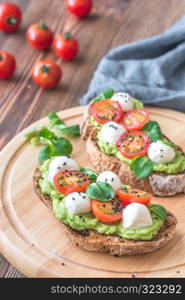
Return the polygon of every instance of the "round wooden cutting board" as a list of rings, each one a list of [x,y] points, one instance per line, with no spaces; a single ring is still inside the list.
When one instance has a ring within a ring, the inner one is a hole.
[[[154,202],[163,204],[178,217],[177,232],[175,238],[165,247],[155,252],[147,254],[123,257],[113,257],[107,254],[88,252],[72,245],[66,237],[63,229],[63,225],[58,222],[51,211],[38,199],[34,192],[32,185],[32,175],[38,163],[38,154],[39,148],[32,146],[25,142],[24,134],[37,125],[43,125],[47,123],[47,118],[44,118],[18,134],[3,150],[0,155],[1,166],[0,171],[0,188],[1,192],[0,209],[0,250],[5,257],[22,272],[27,276],[32,277],[131,277],[133,273],[138,277],[185,277],[185,219],[184,215],[185,207],[185,195],[181,194],[176,196],[162,199],[156,197]],[[159,122],[165,134],[173,141],[181,146],[185,149],[185,115],[181,113],[170,110],[155,108],[149,108],[151,114],[151,118]],[[71,140],[74,146],[73,156],[83,167],[91,167],[85,148],[84,142],[79,138]],[[85,107],[77,107],[58,113],[67,124],[79,124],[84,108]]]

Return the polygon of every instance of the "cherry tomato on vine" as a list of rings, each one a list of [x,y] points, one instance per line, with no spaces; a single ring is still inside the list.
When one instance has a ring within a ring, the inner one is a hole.
[[[48,27],[42,19],[40,22],[32,24],[28,29],[26,34],[27,40],[32,47],[37,49],[40,50],[48,49],[51,45],[53,38],[53,34],[51,30]]]
[[[69,60],[67,61],[73,60],[76,56],[79,50],[79,47],[77,39],[72,36],[70,32],[68,32],[64,34],[60,34],[55,37],[53,44],[53,48],[55,52],[58,56],[64,60]]]
[[[15,32],[19,29],[22,17],[22,13],[20,8],[16,5],[12,3],[8,2],[3,2],[5,3],[0,4],[0,30],[6,33],[10,33]]]
[[[87,16],[91,11],[92,10],[93,2],[92,0],[67,0],[66,2],[66,6],[70,13],[71,13],[77,17],[79,18],[83,18]]]
[[[41,60],[34,65],[32,71],[32,78],[33,80],[36,84],[45,88],[55,88],[58,84],[62,76],[62,72],[60,66],[55,63],[55,62],[48,60]]]
[[[0,51],[0,79],[7,79],[11,77],[15,71],[16,67],[16,62],[14,56],[9,53],[4,51]]]

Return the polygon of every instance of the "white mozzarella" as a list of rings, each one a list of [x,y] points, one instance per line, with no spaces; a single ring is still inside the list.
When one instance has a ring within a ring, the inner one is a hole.
[[[63,171],[68,170],[78,170],[79,168],[79,167],[76,161],[73,159],[66,156],[56,156],[51,162],[49,166],[49,181],[52,183],[55,176],[57,174]]]
[[[148,156],[150,160],[158,164],[163,163],[167,163],[172,161],[175,157],[175,152],[173,148],[172,147],[165,144],[161,141],[160,140],[155,142],[154,142],[150,144],[148,151]]]
[[[91,201],[87,196],[85,193],[79,192],[73,192],[65,197],[63,201],[66,208],[69,213],[74,214],[87,213],[91,211]]]
[[[149,209],[145,205],[138,203],[130,203],[123,211],[123,215],[122,224],[124,228],[136,229],[144,227],[150,226],[154,223],[153,222]]]
[[[118,175],[111,171],[105,171],[101,173],[100,173],[97,178],[97,182],[104,182],[109,183],[112,187],[115,193],[118,189],[120,189],[122,183],[121,182],[119,177],[118,176]]]
[[[133,99],[128,93],[118,92],[119,93],[115,93],[112,97],[111,100],[118,101],[121,106],[123,110],[124,112],[125,110],[125,112],[133,109],[134,108]]]
[[[102,126],[100,133],[101,140],[106,143],[114,144],[118,141],[119,137],[127,130],[124,127],[119,124],[115,122],[111,121],[112,122],[108,122]]]

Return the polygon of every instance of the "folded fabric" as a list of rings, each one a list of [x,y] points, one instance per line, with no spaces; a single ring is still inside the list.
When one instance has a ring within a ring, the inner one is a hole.
[[[128,44],[119,46],[108,53],[100,62],[94,75],[87,92],[80,100],[81,105],[85,105],[94,97],[102,91],[108,88],[112,88],[117,91],[123,91],[128,93],[132,96],[142,100],[145,104],[174,109],[185,112],[185,17],[184,17],[162,34],[143,40]]]

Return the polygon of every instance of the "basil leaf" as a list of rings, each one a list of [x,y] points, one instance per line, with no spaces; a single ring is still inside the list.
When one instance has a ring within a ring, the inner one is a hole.
[[[160,128],[159,124],[155,121],[149,121],[149,123],[148,121],[143,129],[144,132],[148,134],[148,135],[152,141],[153,142],[158,141],[156,140],[161,140],[162,138],[161,128]]]
[[[105,90],[91,101],[95,102],[105,99],[109,99],[113,96],[114,92],[114,90],[113,89],[109,89]]]
[[[114,192],[112,186],[110,184],[103,182],[95,182],[97,183],[93,183],[88,186],[86,191],[87,195],[90,199],[96,199],[100,201],[111,201],[114,197]]]
[[[159,205],[151,205],[153,206],[149,209],[156,214],[160,219],[165,220],[167,217],[167,212],[165,208],[163,206]]]
[[[69,156],[72,152],[73,148],[72,145],[68,139],[62,137],[58,139],[56,144],[53,147],[52,145],[52,149],[51,156],[61,156],[59,155],[65,156]]]
[[[94,171],[90,169],[87,169],[82,167],[81,166],[80,171],[86,173],[88,176],[91,182],[92,184],[92,182],[96,182],[98,176],[97,172]]]
[[[139,177],[140,178],[145,178],[149,176],[153,171],[153,162],[149,160],[146,156],[138,156],[131,160],[130,165],[130,169],[134,172],[135,176]]]
[[[42,162],[50,158],[51,156],[51,149],[49,145],[46,146],[42,148],[41,149],[39,153],[39,162]]]

